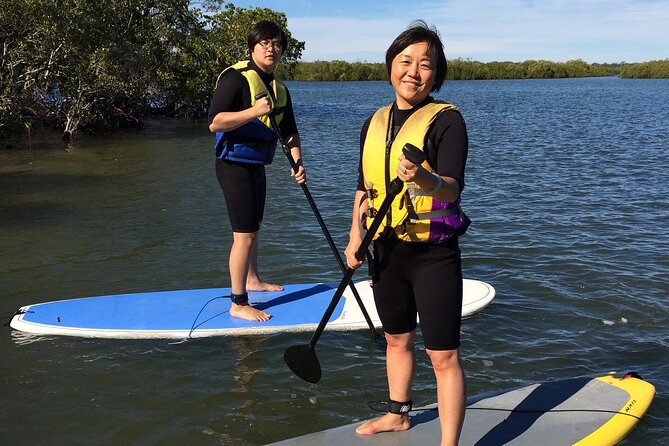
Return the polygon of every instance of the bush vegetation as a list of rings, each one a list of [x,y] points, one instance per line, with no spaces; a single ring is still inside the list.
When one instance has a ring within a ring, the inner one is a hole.
[[[619,76],[622,78],[669,78],[669,59],[659,60],[640,63],[628,64],[623,65],[620,69]]]
[[[575,60],[564,62],[555,62],[543,60],[529,60],[522,62],[482,62],[460,59],[448,60],[447,80],[533,79],[566,78],[616,76],[623,78],[669,78],[669,59],[639,63],[597,64],[589,64],[581,60]],[[281,72],[285,79],[303,81],[350,81],[387,80],[387,71],[384,63],[348,62],[338,60],[334,61],[298,62],[291,72]]]
[[[219,2],[198,2],[198,8],[192,8],[190,0],[0,0],[0,47],[3,51],[0,63],[0,137],[23,130],[28,123],[61,129],[65,138],[70,138],[79,130],[106,131],[129,126],[141,126],[141,119],[149,115],[194,117],[204,115],[218,75],[222,69],[247,56],[247,33],[254,23],[262,19],[273,20],[286,29],[286,15],[263,8],[244,9]],[[304,45],[288,34],[290,48],[284,55],[284,68],[289,73],[301,56]]]

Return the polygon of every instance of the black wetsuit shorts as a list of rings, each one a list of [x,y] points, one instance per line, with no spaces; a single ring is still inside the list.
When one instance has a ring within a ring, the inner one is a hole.
[[[263,218],[266,196],[266,178],[264,165],[260,164],[233,162],[216,158],[216,173],[218,181],[223,192],[229,217],[233,232],[249,233],[258,231]]]
[[[428,350],[452,350],[458,348],[460,344],[461,312],[463,287],[462,282],[461,256],[457,237],[453,237],[445,242],[438,244],[419,242],[402,242],[394,234],[376,239],[374,247],[373,289],[376,306],[385,332],[391,334],[403,334],[416,330],[418,313],[424,344]]]

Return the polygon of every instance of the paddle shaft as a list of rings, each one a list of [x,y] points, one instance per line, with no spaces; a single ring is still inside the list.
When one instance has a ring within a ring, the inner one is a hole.
[[[315,346],[324,329],[353,275],[356,270],[348,268],[315,332],[308,345],[295,345],[286,349],[284,353],[284,360],[290,369],[298,376],[308,382],[317,383],[321,377],[321,367],[315,352]],[[356,258],[361,260],[391,206],[393,201],[403,188],[403,182],[397,177],[386,186],[386,196],[383,201],[367,232],[363,238],[355,254]],[[407,142],[402,150],[407,159],[416,164],[422,163],[425,159],[425,153]]]
[[[321,215],[306,183],[299,183],[316,219],[337,261],[342,272],[347,272],[347,268]],[[348,280],[345,284],[344,288],[349,285],[354,296],[367,323],[372,333],[373,337],[378,338],[383,337],[377,331],[355,286],[351,281],[352,273]],[[297,173],[299,167],[295,161],[284,139],[280,129],[273,114],[270,112],[269,117],[271,125],[278,136],[279,141],[293,171]],[[266,96],[267,92],[263,92],[256,95],[256,100]]]
[[[375,234],[392,203],[394,199],[402,190],[403,184],[399,178],[395,178],[390,184],[385,198],[360,245],[354,256],[361,261],[364,257],[366,252],[373,239]],[[344,276],[333,297],[308,345],[313,349],[324,329],[339,301],[349,281],[350,282],[355,270],[349,267],[346,271]]]

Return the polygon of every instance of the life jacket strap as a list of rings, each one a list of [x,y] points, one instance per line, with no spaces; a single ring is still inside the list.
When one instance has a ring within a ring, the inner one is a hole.
[[[458,214],[462,213],[459,206],[455,208],[444,209],[432,211],[423,213],[419,213],[415,214],[415,218],[410,218],[410,223],[415,223],[420,220],[427,220],[435,218],[440,218]]]
[[[277,106],[273,108],[271,112],[270,112],[272,116],[278,116],[283,114],[286,108],[285,106]]]

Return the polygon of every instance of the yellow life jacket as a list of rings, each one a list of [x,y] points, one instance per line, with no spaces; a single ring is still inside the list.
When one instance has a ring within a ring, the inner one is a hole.
[[[423,106],[410,115],[392,139],[390,129],[392,104],[378,110],[372,117],[363,146],[362,161],[363,178],[367,194],[368,217],[375,216],[374,201],[379,207],[386,196],[386,187],[395,176],[399,161],[399,157],[405,144],[409,143],[423,150],[427,133],[436,118],[445,110],[457,110],[456,105],[440,102],[432,102]],[[459,207],[459,199],[452,203],[439,201],[426,194],[416,183],[405,183],[401,193],[397,195],[389,211],[374,237],[378,238],[388,228],[392,228],[400,240],[411,242],[429,242],[436,243],[446,240],[455,233],[462,234],[470,222]],[[422,165],[428,171],[435,172],[426,160]]]
[[[261,116],[234,130],[227,132],[216,132],[215,148],[217,157],[228,160],[248,163],[263,164],[271,164],[276,148],[277,136],[272,128],[269,116]],[[244,76],[250,88],[251,106],[255,104],[257,95],[264,92],[268,93],[272,107],[272,111],[278,126],[282,119],[287,102],[287,91],[285,86],[278,78],[272,81],[272,89],[268,91],[267,87],[257,72],[249,64],[249,60],[237,63],[227,68],[218,76],[219,80],[229,69],[234,69]]]

